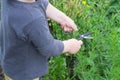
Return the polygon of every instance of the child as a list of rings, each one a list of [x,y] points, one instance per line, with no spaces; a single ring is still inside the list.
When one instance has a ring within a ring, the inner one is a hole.
[[[68,52],[71,54],[74,54],[78,52],[82,44],[82,41],[79,41],[75,39],[71,39],[64,41],[54,39],[51,34],[48,27],[47,18],[48,17],[60,24],[62,29],[65,31],[69,31],[68,32],[77,30],[77,28],[73,20],[72,20],[67,16],[63,13],[57,9],[48,2],[48,0],[36,0],[38,1],[32,0],[8,0],[8,25],[10,26],[5,26],[5,54],[3,60],[2,59],[3,63],[2,62],[3,69],[6,75],[13,80],[32,80],[36,78],[40,77],[46,74],[48,70],[48,58],[52,56],[57,56],[63,53]]]

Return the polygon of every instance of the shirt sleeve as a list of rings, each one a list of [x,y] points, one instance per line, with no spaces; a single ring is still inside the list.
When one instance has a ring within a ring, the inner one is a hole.
[[[54,39],[51,34],[48,27],[47,22],[42,16],[41,18],[39,18],[33,21],[26,26],[24,30],[25,34],[29,40],[40,54],[44,54],[43,55],[51,57],[52,56],[56,56],[62,53],[64,46],[62,41]]]
[[[43,5],[45,6],[45,10],[46,9],[49,3],[49,0],[43,0]]]

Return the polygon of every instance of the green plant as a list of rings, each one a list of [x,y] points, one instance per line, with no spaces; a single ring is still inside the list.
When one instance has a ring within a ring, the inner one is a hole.
[[[71,79],[69,76],[69,70],[67,66],[66,68],[66,55],[62,55],[54,58],[54,57],[50,60],[49,73],[44,78],[47,80],[93,80],[120,80],[120,76],[119,78],[120,72],[120,26],[120,1],[118,0],[106,0],[108,1],[102,0],[56,0],[50,0],[51,3],[59,9],[65,13],[73,19],[77,25],[79,30],[76,32],[70,33],[66,33],[64,32],[60,29],[58,24],[52,21],[51,23],[53,27],[52,32],[53,36],[58,39],[63,40],[71,38],[78,38],[79,34],[81,34],[85,33],[89,31],[95,33],[91,36],[95,36],[93,40],[83,40],[84,43],[80,51],[76,54],[77,58],[74,69],[74,75]],[[77,76],[77,79],[74,78]]]

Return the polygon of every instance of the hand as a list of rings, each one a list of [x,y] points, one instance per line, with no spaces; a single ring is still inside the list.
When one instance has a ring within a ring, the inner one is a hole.
[[[64,16],[63,20],[61,21],[64,21],[60,23],[61,27],[64,31],[69,32],[78,30],[76,25],[72,19],[67,16]]]
[[[64,48],[63,53],[68,52],[71,54],[74,54],[78,52],[81,47],[81,45],[84,43],[80,40],[72,39],[70,39],[66,41],[63,41],[64,44]]]

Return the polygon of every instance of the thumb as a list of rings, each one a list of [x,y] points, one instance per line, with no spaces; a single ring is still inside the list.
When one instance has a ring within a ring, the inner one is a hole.
[[[78,29],[76,25],[76,23],[73,28],[74,28],[75,31],[78,31]]]
[[[84,44],[83,43],[83,41],[79,40],[80,45]]]

